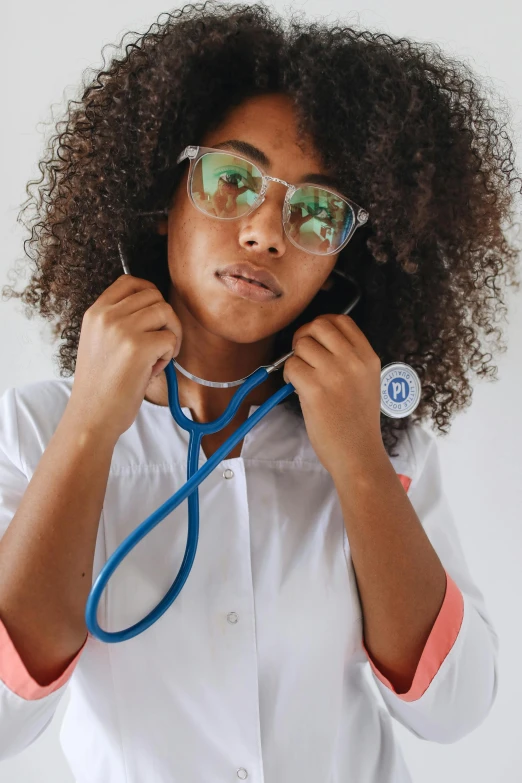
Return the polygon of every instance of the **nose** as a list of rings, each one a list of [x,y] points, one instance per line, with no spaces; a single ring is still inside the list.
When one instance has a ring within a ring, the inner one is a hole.
[[[282,214],[284,194],[268,193],[274,186],[268,188],[263,202],[240,223],[242,223],[239,233],[239,242],[242,247],[251,252],[258,253],[269,253],[276,258],[283,255],[286,249],[285,236],[283,227]]]

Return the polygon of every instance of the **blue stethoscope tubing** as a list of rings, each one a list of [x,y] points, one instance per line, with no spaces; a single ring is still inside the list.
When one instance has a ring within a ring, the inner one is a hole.
[[[278,390],[253,413],[198,470],[199,454],[202,437],[221,430],[231,422],[244,398],[268,377],[268,371],[262,366],[248,377],[235,394],[223,414],[213,422],[197,423],[185,416],[179,404],[177,380],[175,369],[171,360],[165,369],[167,379],[169,407],[176,422],[190,433],[187,467],[187,482],[129,535],[108,559],[93,585],[86,604],[85,619],[89,632],[102,641],[115,643],[127,640],[141,633],[158,620],[174,601],[186,582],[195,558],[199,534],[199,501],[198,486],[245,435],[273,408],[296,389],[292,384],[288,383]],[[140,621],[124,630],[113,632],[104,631],[97,622],[97,608],[102,593],[109,579],[125,557],[143,538],[188,496],[189,512],[187,545],[179,572],[168,592],[153,610]]]
[[[114,643],[125,641],[143,632],[158,620],[174,601],[186,582],[195,558],[199,535],[199,501],[198,486],[245,435],[276,405],[296,390],[290,382],[280,388],[245,421],[198,470],[200,447],[202,436],[220,431],[231,422],[244,398],[267,378],[275,366],[261,367],[245,379],[221,416],[212,422],[198,423],[185,416],[179,404],[178,383],[174,365],[172,359],[165,368],[168,390],[168,404],[174,420],[184,429],[190,433],[187,464],[187,482],[133,531],[109,557],[96,579],[86,602],[85,619],[89,633],[103,642]],[[186,549],[180,569],[171,587],[154,609],[140,621],[124,630],[109,632],[101,628],[97,620],[97,609],[102,593],[115,570],[129,553],[143,538],[188,496],[188,532]],[[356,283],[357,293],[342,313],[347,315],[361,298],[359,288]]]
[[[192,568],[196,553],[199,535],[199,485],[261,419],[279,403],[296,390],[290,382],[280,388],[245,421],[198,470],[201,440],[203,436],[220,431],[232,421],[241,403],[249,393],[267,379],[269,373],[277,369],[293,354],[293,350],[272,364],[260,367],[247,378],[226,385],[231,386],[241,384],[223,414],[213,422],[197,423],[185,416],[179,404],[178,384],[175,369],[175,360],[171,360],[165,368],[168,391],[168,403],[172,416],[179,426],[190,433],[187,464],[187,482],[133,531],[124,540],[104,564],[90,592],[86,603],[85,616],[86,625],[91,635],[104,642],[113,643],[125,641],[139,635],[157,621],[171,605],[182,589]],[[97,622],[97,609],[102,593],[115,570],[134,547],[160,522],[188,497],[188,531],[186,549],[180,569],[171,587],[154,609],[140,621],[124,630],[113,632],[104,631]],[[421,390],[420,379],[411,366],[397,361],[381,369],[381,383],[385,388],[384,399],[381,387],[381,413],[397,418],[409,415],[419,405]],[[333,269],[350,281],[358,291],[341,313],[348,315],[359,301],[361,296],[359,285],[349,274]],[[398,387],[391,400],[388,384],[394,383]],[[120,255],[125,273],[130,273],[120,247]],[[205,382],[181,368],[182,372],[200,383]],[[398,399],[402,402],[398,406],[394,401]]]

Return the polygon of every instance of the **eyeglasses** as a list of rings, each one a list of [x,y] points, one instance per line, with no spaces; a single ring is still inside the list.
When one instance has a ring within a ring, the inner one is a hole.
[[[226,150],[197,146],[187,146],[177,158],[177,164],[188,158],[191,162],[187,184],[188,195],[195,207],[205,215],[222,220],[233,220],[248,215],[263,203],[269,182],[273,181],[285,185],[287,189],[282,212],[284,230],[288,238],[296,247],[318,255],[330,255],[339,252],[348,242],[357,228],[368,221],[369,213],[351,200],[328,188],[305,182],[297,186],[275,177],[269,176],[257,165],[248,159]]]

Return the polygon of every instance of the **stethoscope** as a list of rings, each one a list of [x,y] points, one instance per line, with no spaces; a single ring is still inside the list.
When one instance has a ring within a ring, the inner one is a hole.
[[[187,465],[187,482],[133,531],[111,555],[100,572],[87,599],[85,614],[86,624],[91,635],[102,641],[110,643],[122,642],[140,634],[157,621],[175,600],[186,582],[195,558],[199,534],[199,485],[261,419],[278,404],[296,390],[290,382],[278,390],[253,413],[214,453],[198,470],[200,447],[203,436],[220,431],[230,423],[242,402],[249,393],[267,379],[269,374],[281,368],[285,361],[294,354],[294,349],[270,365],[262,366],[245,378],[231,382],[211,382],[191,374],[172,359],[165,368],[168,390],[168,401],[171,413],[176,423],[190,434]],[[188,497],[188,532],[186,549],[180,569],[172,585],[164,597],[151,612],[138,622],[124,630],[113,632],[104,631],[97,622],[97,610],[101,595],[113,573],[133,548],[158,524]],[[219,388],[240,387],[221,416],[212,422],[199,423],[187,418],[180,407],[176,372],[174,366],[187,377],[203,385]],[[407,364],[396,362],[385,366],[381,371],[381,413],[394,418],[401,418],[410,414],[420,402],[420,381],[416,372]],[[332,271],[353,283],[358,292],[342,312],[347,315],[360,300],[361,292],[355,280],[338,269]],[[120,257],[125,274],[131,273],[118,243]]]

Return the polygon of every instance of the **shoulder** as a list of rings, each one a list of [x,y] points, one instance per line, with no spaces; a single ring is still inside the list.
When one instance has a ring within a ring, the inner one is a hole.
[[[72,388],[73,378],[67,379],[49,379],[6,389],[0,397],[0,442],[3,449],[11,458],[16,457],[16,462],[20,462],[26,472],[32,473],[57,427],[69,400]]]

